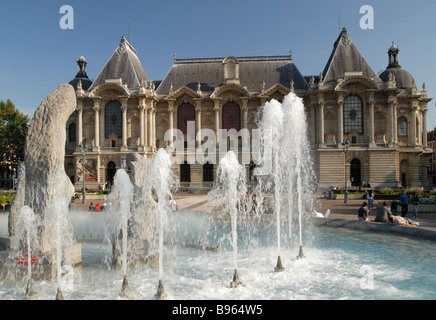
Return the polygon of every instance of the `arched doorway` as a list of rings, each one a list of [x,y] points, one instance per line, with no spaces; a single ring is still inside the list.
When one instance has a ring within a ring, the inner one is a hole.
[[[113,183],[114,177],[116,173],[116,164],[112,161],[108,163],[107,168],[107,172],[106,176],[107,178],[106,180],[111,182],[112,183]]]
[[[362,183],[361,178],[361,164],[360,160],[356,159],[353,159],[350,164],[350,179],[352,184],[353,185],[351,186],[360,187]]]
[[[407,160],[403,160],[400,164],[400,172],[401,186],[404,188],[408,187],[409,183],[409,163]]]

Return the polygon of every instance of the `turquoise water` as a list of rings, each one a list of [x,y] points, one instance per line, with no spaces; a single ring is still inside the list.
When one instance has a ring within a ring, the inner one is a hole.
[[[305,259],[296,260],[298,249],[282,247],[281,258],[285,271],[280,273],[273,272],[277,259],[277,252],[272,233],[261,228],[251,230],[254,235],[242,237],[244,230],[240,228],[241,239],[252,239],[256,236],[269,238],[257,242],[256,246],[242,246],[238,253],[238,271],[240,279],[245,286],[234,289],[229,285],[233,275],[232,249],[224,244],[220,253],[167,245],[164,250],[163,275],[164,286],[168,299],[191,300],[272,300],[315,299],[320,300],[343,299],[372,300],[384,299],[395,300],[419,299],[430,300],[436,299],[436,276],[433,271],[436,264],[435,243],[422,241],[395,236],[327,228],[315,229],[310,237],[310,245],[304,247]],[[74,270],[62,278],[61,285],[64,299],[119,299],[123,276],[121,271],[110,268],[109,258],[111,249],[106,242],[83,242],[82,247],[83,263],[82,268]],[[144,268],[129,269],[128,276],[129,284],[134,294],[134,299],[152,299],[157,290],[158,278],[158,269]],[[22,299],[25,289],[25,282],[0,281],[0,300]],[[43,282],[34,284],[39,298],[53,300],[56,293],[56,284]],[[201,232],[203,223],[191,227]]]

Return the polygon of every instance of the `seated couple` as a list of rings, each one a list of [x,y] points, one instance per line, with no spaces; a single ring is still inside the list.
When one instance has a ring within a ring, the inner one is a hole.
[[[415,225],[410,224],[409,221],[399,216],[394,216],[391,212],[387,202],[383,202],[383,204],[379,203],[378,207],[377,208],[377,213],[376,217],[374,221],[377,222],[390,223],[398,225],[413,226]]]

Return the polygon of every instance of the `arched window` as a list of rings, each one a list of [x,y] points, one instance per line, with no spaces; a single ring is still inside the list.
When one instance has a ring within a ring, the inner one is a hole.
[[[68,128],[68,141],[71,142],[76,142],[76,123],[71,123]]]
[[[209,164],[209,162],[207,162],[207,163],[203,165],[203,181],[206,182],[213,182],[213,164]]]
[[[109,135],[114,134],[118,137],[122,137],[122,114],[121,105],[119,102],[115,101],[111,101],[106,105],[105,110],[105,137],[108,139]]]
[[[190,121],[195,121],[195,110],[193,105],[189,103],[182,103],[184,104],[180,105],[177,111],[177,125],[179,130],[181,130],[183,134],[187,134],[187,122]]]
[[[398,120],[398,136],[401,137],[407,137],[408,133],[407,132],[407,119],[404,117],[400,117]]]
[[[240,131],[241,124],[240,117],[240,109],[239,105],[235,102],[228,102],[223,106],[222,111],[222,129],[230,130],[231,129],[235,129],[236,131]]]
[[[358,133],[363,135],[363,105],[362,101],[360,97],[356,95],[350,95],[345,99],[344,104],[343,116],[344,122],[344,134],[348,134],[353,131],[359,132]]]

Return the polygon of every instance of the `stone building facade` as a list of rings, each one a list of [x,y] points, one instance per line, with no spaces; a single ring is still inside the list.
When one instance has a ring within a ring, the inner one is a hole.
[[[286,94],[293,92],[304,100],[309,130],[308,135],[313,154],[320,189],[332,186],[343,187],[346,180],[349,187],[370,185],[374,187],[420,187],[428,184],[427,174],[432,150],[427,145],[426,115],[428,102],[425,86],[418,91],[414,78],[399,65],[399,48],[393,43],[388,52],[389,63],[385,71],[379,75],[375,73],[348,35],[344,28],[334,45],[324,70],[318,76],[303,76],[293,61],[292,54],[284,56],[183,59],[174,58],[174,64],[162,81],[153,81],[148,78],[134,48],[124,37],[95,80],[91,82],[86,73],[86,61],[83,56],[78,59],[78,73],[70,83],[76,88],[77,108],[67,123],[66,170],[78,189],[82,187],[81,166],[83,155],[80,149],[80,142],[86,144],[87,173],[86,187],[94,188],[112,179],[117,169],[124,167],[127,153],[136,152],[147,158],[152,158],[158,149],[168,145],[164,134],[170,129],[178,129],[184,134],[186,152],[185,163],[174,164],[174,172],[180,178],[180,189],[205,190],[213,185],[217,165],[212,163],[201,164],[189,161],[189,153],[204,143],[206,139],[198,133],[205,128],[217,133],[220,129],[246,129],[250,132],[256,128],[256,117],[260,107],[273,98],[281,102]],[[246,164],[248,178],[252,180],[251,171],[255,163]],[[188,130],[188,121],[195,121],[195,132]],[[219,134],[212,143],[218,146],[229,141],[219,141]],[[348,152],[344,153],[344,144],[348,140]],[[195,139],[195,146],[189,145],[190,138]],[[239,148],[239,156],[243,157],[243,151]],[[216,164],[220,156],[217,152]]]

